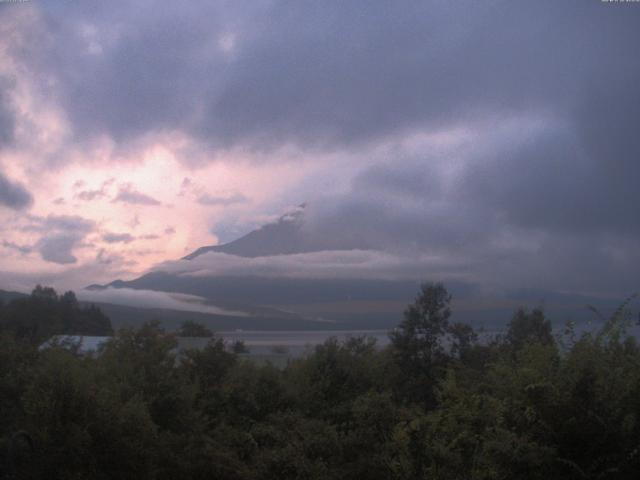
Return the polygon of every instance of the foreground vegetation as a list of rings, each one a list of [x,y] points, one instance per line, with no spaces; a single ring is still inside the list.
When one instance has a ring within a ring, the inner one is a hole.
[[[625,335],[626,304],[596,331],[578,336],[569,327],[562,337],[553,337],[550,323],[539,310],[516,312],[503,335],[481,345],[471,327],[451,322],[450,297],[442,284],[425,285],[391,337],[391,346],[378,350],[371,339],[329,340],[305,358],[292,360],[285,369],[259,366],[230,352],[222,340],[214,336],[204,351],[192,351],[176,357],[174,337],[152,322],[137,330],[121,329],[98,357],[83,357],[61,347],[37,351],[41,328],[35,317],[18,318],[31,310],[29,305],[0,307],[0,324],[3,330],[0,352],[0,462],[7,478],[96,479],[549,479],[636,478],[640,467],[640,350],[634,338]],[[40,318],[61,307],[63,297],[49,295],[43,300],[39,292]],[[84,315],[95,324],[100,315],[71,306],[77,320]],[[56,328],[68,329],[64,315]]]

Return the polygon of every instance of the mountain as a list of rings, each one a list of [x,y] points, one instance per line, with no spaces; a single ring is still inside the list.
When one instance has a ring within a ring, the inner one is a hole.
[[[28,296],[27,294],[11,291],[0,290],[0,302],[8,303],[9,302],[15,299],[23,298]]]
[[[241,330],[249,331],[256,330],[318,330],[327,329],[326,325],[316,321],[304,319],[294,315],[272,311],[267,311],[241,317],[163,308],[145,308],[101,302],[81,302],[81,304],[93,304],[99,307],[103,313],[109,317],[115,330],[124,327],[139,327],[150,320],[159,320],[166,329],[177,330],[182,323],[187,320],[195,321],[204,325],[211,330],[215,332]]]
[[[120,305],[104,302],[90,302],[81,300],[79,304],[83,306],[96,305],[109,318],[114,329],[126,327],[139,327],[147,321],[160,320],[165,328],[175,331],[186,320],[194,320],[206,326],[213,331],[254,330],[322,330],[327,326],[311,320],[302,319],[298,316],[274,310],[264,309],[260,311],[255,311],[253,316],[236,316],[179,310],[164,308],[144,308],[126,305]],[[7,303],[17,299],[27,298],[29,294],[0,290],[0,302]]]
[[[296,254],[332,250],[350,250],[367,248],[366,244],[360,239],[345,239],[325,238],[316,231],[310,231],[305,228],[305,218],[306,204],[301,204],[294,210],[280,217],[277,221],[263,226],[231,242],[222,245],[208,246],[201,247],[183,258],[183,260],[192,260],[206,253],[215,252],[250,258],[266,256]]]
[[[183,260],[192,260],[208,252],[216,252],[250,258],[264,256],[298,253],[303,253],[311,250],[302,231],[304,209],[304,205],[297,210],[281,217],[277,222],[265,225],[232,242],[221,245],[201,247],[183,258]]]
[[[325,328],[385,328],[395,325],[404,307],[413,297],[419,286],[418,281],[353,278],[298,278],[266,276],[258,272],[252,273],[198,276],[179,274],[159,268],[130,281],[116,280],[106,285],[90,285],[87,290],[103,290],[107,288],[142,290],[194,295],[204,298],[208,304],[228,310],[241,311],[253,318],[286,318],[287,323],[296,318],[301,325],[320,321]],[[210,261],[203,256],[210,253],[226,254],[237,258],[253,259],[317,252],[354,250],[365,246],[360,242],[325,238],[305,226],[305,204],[277,219],[227,244],[201,247],[174,263]]]
[[[430,277],[431,272],[417,269],[413,279],[404,276],[374,275],[371,271],[388,260],[358,240],[357,231],[352,237],[346,232],[341,240],[327,238],[305,224],[305,204],[263,227],[227,244],[201,247],[178,261],[168,262],[137,278],[130,280],[117,280],[107,285],[91,285],[88,290],[123,289],[193,295],[205,299],[205,304],[229,311],[242,312],[242,316],[225,316],[224,325],[245,328],[249,325],[261,329],[285,328],[292,329],[324,328],[329,329],[354,329],[391,328],[397,325],[407,304],[413,300],[421,281],[438,280]],[[593,319],[584,306],[591,303],[609,311],[616,302],[545,292],[507,292],[494,298],[485,298],[474,284],[449,279],[445,284],[453,295],[456,320],[491,329],[505,324],[519,306],[533,307],[542,305],[559,325],[566,320]],[[372,254],[364,268],[359,270],[358,255],[364,251]],[[330,262],[320,275],[313,275],[326,258]]]

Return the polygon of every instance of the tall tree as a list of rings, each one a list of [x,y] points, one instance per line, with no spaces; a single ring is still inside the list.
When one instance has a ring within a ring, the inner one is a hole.
[[[213,337],[213,332],[201,323],[195,321],[189,320],[185,320],[181,325],[178,331],[178,335],[182,337]]]
[[[552,333],[552,327],[550,321],[546,318],[542,309],[537,308],[529,312],[523,308],[517,310],[509,324],[505,340],[515,349],[519,349],[526,344],[531,343],[538,343],[544,345],[550,345],[554,343],[554,339]]]
[[[442,283],[426,283],[421,286],[420,292],[413,303],[404,311],[404,320],[400,323],[399,327],[390,333],[394,358],[399,368],[398,389],[409,400],[423,402],[428,408],[435,405],[434,389],[437,378],[448,357],[443,342],[449,330],[449,319],[451,315],[450,303],[452,298]]]

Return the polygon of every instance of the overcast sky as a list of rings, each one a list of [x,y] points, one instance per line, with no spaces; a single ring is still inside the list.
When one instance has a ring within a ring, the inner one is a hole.
[[[359,275],[456,278],[494,287],[544,288],[570,292],[628,294],[640,286],[640,3],[589,1],[330,1],[172,2],[156,0],[72,1],[33,1],[0,5],[0,288],[30,288],[36,281],[77,288],[87,284],[132,277],[168,260],[179,258],[198,247],[228,241],[307,201],[306,228],[313,235],[375,252],[353,252]],[[317,271],[323,257],[315,255],[274,262],[272,271]],[[203,262],[228,273],[236,267],[232,261],[210,257]],[[350,257],[336,253],[326,255],[342,276]],[[240,261],[241,272],[251,271],[251,261]],[[263,270],[271,268],[263,258],[258,266]]]

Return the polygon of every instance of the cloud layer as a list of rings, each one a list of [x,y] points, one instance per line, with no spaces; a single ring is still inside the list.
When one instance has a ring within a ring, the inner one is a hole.
[[[21,209],[29,206],[32,202],[32,195],[20,184],[11,181],[0,172],[0,206],[7,207],[13,209]]]
[[[143,308],[166,309],[186,311],[232,316],[246,316],[246,313],[242,312],[224,309],[210,304],[207,304],[203,298],[191,295],[122,288],[118,289],[110,288],[103,290],[82,290],[78,293],[80,300],[85,301],[107,303]]]
[[[115,7],[95,0],[72,5],[43,2],[0,5],[0,218],[3,222],[0,258],[4,272],[28,269],[104,267],[106,275],[135,275],[167,259],[180,258],[197,247],[244,234],[303,201],[309,202],[303,234],[328,253],[248,261],[221,257],[200,267],[226,275],[259,272],[270,275],[347,275],[349,267],[362,276],[396,277],[450,275],[492,285],[548,286],[561,290],[625,293],[637,288],[638,238],[640,231],[640,135],[640,63],[638,56],[640,9],[631,3],[568,1],[409,2],[405,3],[274,1],[251,3],[194,1],[190,4],[124,0]],[[333,267],[324,269],[315,256]]]

